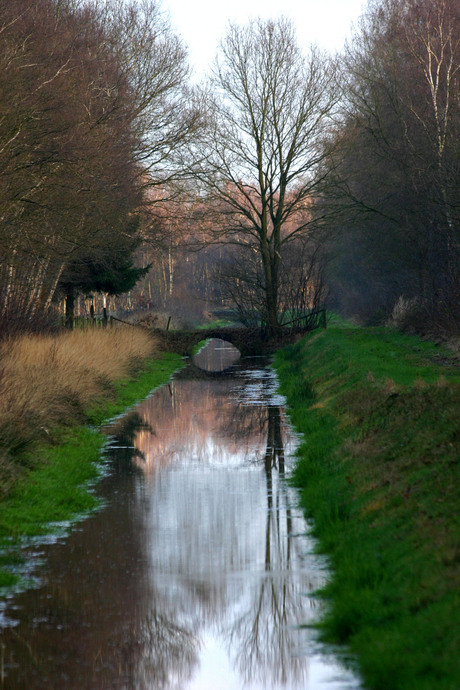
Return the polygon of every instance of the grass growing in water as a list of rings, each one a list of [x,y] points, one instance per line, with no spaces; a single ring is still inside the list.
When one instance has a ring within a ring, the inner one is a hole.
[[[460,684],[460,642],[458,633],[460,568],[459,467],[460,371],[449,363],[448,355],[432,344],[386,330],[333,327],[323,332],[317,332],[277,354],[275,363],[287,398],[293,423],[304,434],[294,480],[302,489],[302,501],[307,513],[312,519],[321,550],[330,555],[334,575],[323,593],[331,603],[320,627],[324,640],[345,643],[357,657],[367,686],[375,690],[457,690]]]

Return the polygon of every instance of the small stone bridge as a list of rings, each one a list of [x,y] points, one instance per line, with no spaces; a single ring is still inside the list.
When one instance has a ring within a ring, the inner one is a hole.
[[[195,345],[204,340],[216,338],[232,343],[240,352],[242,356],[261,354],[269,354],[278,348],[295,340],[297,336],[320,327],[326,327],[326,310],[319,310],[308,315],[301,323],[291,324],[284,328],[276,338],[268,339],[260,328],[236,327],[228,327],[173,331],[158,329],[151,329],[151,331],[160,341],[164,350],[176,352],[184,356],[190,356]]]

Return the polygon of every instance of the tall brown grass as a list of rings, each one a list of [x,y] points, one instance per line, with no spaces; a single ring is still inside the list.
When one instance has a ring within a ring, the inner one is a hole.
[[[55,335],[26,335],[0,343],[0,496],[6,493],[15,481],[25,457],[22,451],[32,440],[50,437],[55,426],[85,421],[85,408],[97,399],[109,395],[115,381],[130,374],[141,361],[155,353],[156,346],[151,336],[141,329],[127,326],[109,330],[76,331]]]

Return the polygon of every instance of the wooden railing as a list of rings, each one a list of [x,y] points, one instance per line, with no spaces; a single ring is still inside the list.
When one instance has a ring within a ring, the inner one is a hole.
[[[73,317],[73,329],[81,329],[102,328],[113,327],[119,324],[123,324],[131,326],[135,326],[137,325],[110,315],[106,317],[100,313],[92,317],[82,316]],[[64,327],[67,323],[65,317],[62,317],[62,324]]]
[[[283,328],[287,328],[292,331],[304,331],[313,330],[317,328],[326,328],[327,324],[327,318],[326,309],[322,308],[302,315],[288,322],[283,324]]]

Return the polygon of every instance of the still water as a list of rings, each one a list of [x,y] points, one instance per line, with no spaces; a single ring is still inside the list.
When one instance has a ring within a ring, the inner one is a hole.
[[[41,564],[37,568],[38,586],[12,599],[6,613],[1,645],[1,688],[21,689],[110,690],[338,690],[357,689],[361,685],[315,642],[314,634],[307,626],[321,614],[314,592],[328,578],[325,564],[314,552],[314,546],[292,488],[285,481],[298,440],[289,427],[273,371],[254,359],[239,362],[221,376],[199,376],[188,368],[112,426],[106,452],[107,474],[97,489],[106,506],[72,530],[71,534],[54,544],[40,546]],[[210,343],[211,358],[222,360],[221,342]]]

